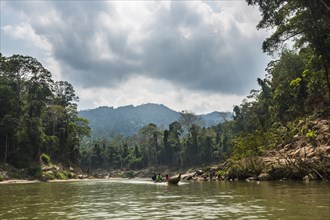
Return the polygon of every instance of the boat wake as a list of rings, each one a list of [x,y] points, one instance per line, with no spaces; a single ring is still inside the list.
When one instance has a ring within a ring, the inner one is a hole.
[[[131,179],[119,178],[108,178],[110,179],[102,180],[100,181],[103,183],[114,183],[131,184],[139,184],[152,185],[167,186],[170,185],[166,182],[154,182],[151,180],[147,178],[135,178]],[[184,185],[189,183],[181,182],[180,182],[176,185]]]

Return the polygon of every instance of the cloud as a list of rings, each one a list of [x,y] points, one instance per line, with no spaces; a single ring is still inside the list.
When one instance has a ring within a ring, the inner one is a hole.
[[[207,1],[141,1],[43,1],[5,1],[1,9],[7,11],[7,17],[17,13],[19,23],[7,24],[0,29],[14,38],[24,39],[30,44],[43,50],[47,56],[46,61],[52,70],[58,71],[56,75],[64,80],[70,81],[74,86],[87,91],[101,91],[103,95],[117,88],[125,89],[123,85],[132,85],[132,79],[140,79],[135,82],[145,85],[142,79],[152,82],[159,87],[163,83],[172,85],[172,89],[176,89],[176,95],[171,95],[174,100],[181,96],[188,96],[194,99],[201,99],[202,106],[193,105],[201,109],[209,104],[203,101],[201,97],[215,96],[240,97],[247,94],[256,84],[256,78],[264,76],[264,69],[268,58],[261,53],[261,43],[268,33],[256,31],[255,26],[260,18],[256,8],[248,7],[245,2]],[[141,86],[137,88],[143,97],[149,97],[150,101],[157,96],[157,87],[148,85],[148,94]],[[103,96],[97,103],[108,103]],[[125,97],[134,104],[134,99]],[[188,95],[188,91],[195,96]],[[185,91],[180,94],[179,90]]]
[[[240,103],[244,96],[220,94],[211,94],[198,92],[182,88],[165,80],[156,80],[143,76],[133,76],[123,83],[109,89],[105,88],[92,88],[84,89],[77,87],[78,91],[80,97],[85,97],[79,102],[80,109],[93,108],[100,106],[108,106],[119,107],[125,105],[140,105],[148,102],[151,103],[161,103],[177,111],[188,110],[198,113],[208,113],[216,110],[219,111],[231,111],[233,107],[233,103]],[[154,91],[151,94],[150,91]]]
[[[22,40],[23,39],[34,44],[37,47],[44,50],[45,51],[50,52],[52,48],[52,46],[44,36],[36,34],[34,29],[32,28],[30,24],[26,23],[23,23],[17,26],[7,25],[2,28],[3,31],[11,35],[13,38]]]
[[[153,78],[168,79],[192,89],[198,89],[240,94],[247,91],[242,83],[255,78],[259,66],[257,60],[249,54],[259,50],[262,35],[255,32],[253,37],[244,25],[252,23],[248,16],[244,17],[235,17],[231,12],[238,9],[224,5],[219,13],[203,2],[172,2],[168,5],[160,5],[156,2],[136,3],[133,7],[131,2],[118,3],[110,2],[59,2],[51,2],[47,11],[30,14],[36,10],[29,2],[19,8],[26,14],[30,23],[24,26],[30,30],[32,25],[40,39],[35,39],[38,44],[41,40],[47,48],[51,45],[45,45],[47,41],[52,42],[54,57],[73,70],[72,80],[79,78],[86,87],[101,86],[108,86],[126,79],[133,74],[147,75]],[[25,29],[21,25],[14,29]],[[249,9],[245,5],[240,8]],[[42,3],[44,9],[46,3]],[[113,79],[107,82],[107,78]],[[32,32],[35,38],[36,34]]]

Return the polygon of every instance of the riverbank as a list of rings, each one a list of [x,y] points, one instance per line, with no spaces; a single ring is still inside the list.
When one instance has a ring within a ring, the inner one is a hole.
[[[24,169],[18,169],[7,164],[0,164],[0,183],[25,183],[43,181],[52,181],[93,179],[122,178],[132,178],[136,177],[145,178],[150,178],[154,173],[169,174],[171,177],[182,173],[182,179],[189,181],[211,181],[236,180],[259,181],[280,180],[319,181],[321,180],[326,181],[330,180],[330,119],[316,119],[299,126],[305,128],[308,132],[304,131],[299,127],[299,132],[294,135],[289,142],[282,144],[271,150],[265,151],[262,155],[236,160],[229,159],[225,162],[220,164],[200,168],[180,169],[172,170],[165,166],[151,167],[137,171],[129,170],[106,170],[102,169],[90,170],[88,174],[76,166],[64,166],[61,164],[40,161],[40,164]]]
[[[40,163],[42,164],[36,164],[28,168],[24,168],[20,169],[14,167],[8,164],[0,164],[0,184],[11,183],[23,184],[26,183],[49,182],[62,181],[78,181],[88,179],[94,179],[94,177],[83,172],[79,167],[65,166],[61,164],[50,163],[48,164]]]
[[[297,126],[297,132],[291,137],[287,143],[281,144],[270,150],[264,151],[262,155],[245,158],[237,160],[230,159],[220,164],[203,167],[177,170],[171,170],[166,167],[152,167],[137,171],[130,171],[112,170],[108,171],[102,170],[95,170],[93,175],[100,178],[111,177],[150,177],[155,173],[168,174],[172,176],[182,173],[182,179],[188,181],[218,181],[233,180],[260,181],[283,180],[314,181],[326,181],[330,180],[330,119],[317,119],[313,120],[300,122]]]
[[[31,180],[15,179],[11,179],[9,180],[5,180],[0,182],[0,184],[26,184],[37,183],[44,182],[46,181],[37,180],[39,179]],[[84,181],[95,180],[95,178],[91,178],[89,179],[69,179],[63,180],[59,179],[49,180],[45,182],[79,182]]]
[[[38,183],[42,181],[36,180],[30,180],[14,179],[10,179],[12,180],[8,180],[0,181],[0,184],[25,184],[34,183]]]
[[[214,166],[200,169],[189,175],[185,175],[182,179],[199,181],[216,180],[244,180],[251,181],[256,180],[260,181],[279,180],[319,181],[330,181],[330,119],[317,119],[305,122],[303,121],[297,125],[298,131],[291,139],[288,143],[280,144],[273,149],[265,151],[262,155],[236,160],[229,159],[224,163]]]

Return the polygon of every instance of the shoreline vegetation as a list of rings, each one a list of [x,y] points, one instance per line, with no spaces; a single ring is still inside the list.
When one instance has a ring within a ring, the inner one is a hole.
[[[172,170],[165,166],[155,167],[151,167],[139,170],[122,170],[118,169],[112,170],[98,169],[83,171],[79,166],[64,166],[60,164],[52,164],[46,156],[42,155],[40,158],[40,164],[28,169],[17,169],[7,164],[0,164],[0,184],[28,183],[45,182],[78,181],[82,181],[90,179],[127,178],[136,178],[134,177],[149,178],[154,173],[170,174],[170,176],[174,176],[181,172],[183,181],[239,181],[237,180],[256,181],[288,180],[309,181],[330,181],[330,119],[318,119],[310,121],[307,125],[314,133],[313,137],[308,137],[300,132],[293,136],[292,141],[288,143],[279,145],[274,149],[266,151],[260,156],[252,156],[237,160],[229,159],[222,163],[206,166],[202,168],[192,168],[188,169]]]

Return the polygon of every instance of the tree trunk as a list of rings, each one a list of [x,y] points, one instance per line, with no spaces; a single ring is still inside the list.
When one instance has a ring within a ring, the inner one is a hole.
[[[91,168],[91,154],[93,153],[89,152],[88,161],[89,159],[89,166],[88,164],[89,167],[89,171]]]
[[[4,162],[5,163],[6,163],[8,148],[8,134],[6,134],[5,148]]]
[[[151,155],[150,157],[151,151],[150,146],[148,146],[148,166],[151,166],[151,158],[150,160]]]

